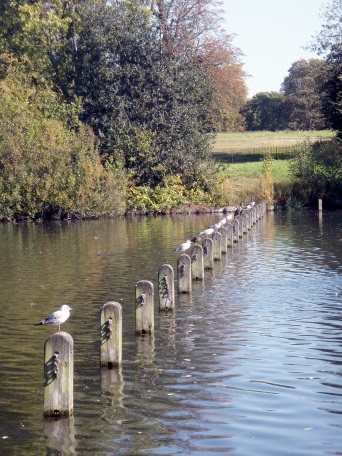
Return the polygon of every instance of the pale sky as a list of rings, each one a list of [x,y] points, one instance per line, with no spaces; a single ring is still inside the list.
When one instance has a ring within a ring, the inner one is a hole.
[[[323,20],[320,16],[320,10],[330,2],[327,0],[223,0],[223,7],[225,11],[225,28],[228,33],[235,33],[234,45],[240,48],[243,53],[244,70],[251,76],[246,81],[249,91],[249,98],[260,92],[279,91],[282,82],[287,75],[292,63],[300,59],[321,58],[315,54],[301,48],[311,41],[313,35],[320,31]]]

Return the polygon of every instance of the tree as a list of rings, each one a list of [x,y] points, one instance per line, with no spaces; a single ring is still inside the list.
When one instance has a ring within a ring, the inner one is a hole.
[[[245,126],[243,117],[240,112],[246,101],[247,95],[247,89],[245,81],[246,74],[243,69],[241,61],[242,56],[241,51],[232,44],[233,35],[224,34],[220,39],[208,39],[203,46],[203,61],[207,69],[214,92],[212,104],[208,114],[208,127],[215,131],[233,131],[244,130]]]
[[[312,59],[308,60],[302,59],[293,63],[289,71],[289,75],[284,79],[281,90],[284,94],[285,98],[285,115],[287,127],[291,129],[311,130],[318,129],[322,129],[327,125],[321,110],[322,106],[321,102],[322,96],[319,79],[326,67],[326,61],[319,59]]]
[[[329,126],[337,131],[340,138],[342,138],[342,83],[341,79],[342,69],[342,0],[332,0],[332,2],[327,4],[324,9],[322,16],[325,21],[320,32],[316,35],[315,40],[308,48],[317,51],[320,55],[325,55],[325,59],[327,66],[321,78],[321,87],[324,94],[322,102],[322,110],[327,119]]]
[[[203,67],[213,90],[211,105],[206,113],[208,130],[233,130],[244,129],[244,120],[240,113],[240,109],[246,101],[247,91],[245,80],[246,74],[241,63],[242,53],[233,43],[234,35],[226,32],[220,25],[222,21],[220,8],[221,2],[213,0],[159,0],[152,4],[153,19],[160,34],[160,41],[164,52],[174,56],[182,54],[188,55],[191,60],[196,60]]]
[[[321,80],[321,88],[323,93],[325,94],[322,100],[322,111],[327,121],[329,127],[337,131],[339,137],[342,139],[342,48],[335,45],[332,49],[330,53],[326,58],[327,66]]]
[[[246,123],[246,129],[252,131],[262,130],[271,131],[281,130],[284,126],[283,118],[284,102],[284,94],[277,92],[261,92],[258,93],[248,101],[242,111],[245,117]]]
[[[324,22],[320,31],[314,38],[314,41],[307,47],[311,50],[316,51],[320,55],[329,54],[333,47],[340,46],[342,41],[342,0],[332,0],[330,3],[326,4],[322,12],[322,17]]]
[[[152,23],[149,11],[138,2],[108,4],[106,0],[82,5],[81,14],[83,26],[78,39],[77,77],[76,92],[84,101],[84,111],[83,120],[91,125],[101,140],[102,154],[110,155],[129,169],[136,184],[156,186],[171,174],[180,174],[187,185],[193,184],[196,179],[196,163],[204,159],[209,148],[210,139],[205,131],[205,115],[211,100],[211,89],[204,67],[193,55],[190,48],[183,43],[181,50],[169,49],[164,46],[170,46],[170,40],[159,40],[160,29]]]
[[[1,127],[0,146],[0,219],[7,219],[27,217],[32,218],[40,218],[72,216],[97,216],[106,214],[117,215],[125,211],[124,196],[126,181],[124,172],[109,165],[102,166],[96,145],[96,139],[90,128],[78,122],[77,129],[69,129],[69,119],[74,116],[75,106],[61,101],[53,90],[47,85],[43,87],[32,84],[32,77],[24,72],[21,63],[13,61],[8,66],[5,78],[0,81],[0,123]]]

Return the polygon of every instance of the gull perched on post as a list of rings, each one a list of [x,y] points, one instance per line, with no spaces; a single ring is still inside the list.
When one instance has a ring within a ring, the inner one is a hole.
[[[198,234],[201,236],[210,236],[213,232],[214,234],[214,228],[210,227],[208,228]]]
[[[49,316],[43,320],[35,324],[34,325],[34,326],[43,325],[50,325],[57,326],[58,324],[59,330],[58,332],[60,332],[60,325],[62,324],[69,318],[70,314],[70,310],[73,310],[67,305],[62,305],[60,309],[54,312]]]
[[[191,240],[187,240],[187,241],[183,243],[178,247],[175,249],[173,250],[176,251],[185,251],[189,249],[191,245]]]

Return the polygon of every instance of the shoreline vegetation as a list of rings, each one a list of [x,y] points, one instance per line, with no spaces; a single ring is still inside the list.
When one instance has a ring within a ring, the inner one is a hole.
[[[314,204],[320,197],[325,207],[342,208],[341,55],[341,32],[327,37],[326,30],[341,31],[341,0],[335,0],[325,8],[326,23],[311,45],[325,58],[293,61],[279,92],[262,92],[248,99],[242,51],[233,43],[235,34],[226,29],[219,2],[211,0],[166,2],[162,0],[149,5],[139,0],[112,2],[105,0],[83,0],[79,2],[68,0],[3,0],[0,4],[0,221],[82,219],[121,216],[125,214],[167,214],[175,212],[204,211],[262,200],[270,207],[291,209]],[[332,128],[337,133],[325,132],[325,128]]]
[[[107,191],[113,193],[109,198],[119,209],[116,214],[111,214],[110,205],[105,213],[69,212],[61,213],[57,216],[41,215],[18,215],[11,217],[1,217],[2,221],[16,221],[54,219],[92,219],[119,216],[130,216],[176,214],[190,214],[232,212],[239,203],[246,204],[253,199],[257,201],[265,200],[268,207],[278,209],[298,209],[306,205],[317,205],[318,192],[324,193],[321,183],[311,182],[308,176],[299,176],[300,172],[303,174],[305,166],[309,168],[310,154],[316,147],[326,146],[328,155],[331,151],[328,146],[336,141],[334,132],[327,130],[322,131],[298,132],[270,132],[218,133],[212,148],[209,171],[213,172],[211,194],[207,194],[201,189],[191,194],[183,187],[179,176],[173,176],[162,186],[152,189],[148,187],[130,187],[129,182],[123,174],[121,181],[114,179]],[[255,158],[248,155],[249,160],[238,163],[228,163],[216,162],[215,153],[231,154],[242,157],[244,148],[248,150],[253,146],[266,150]],[[276,160],[269,151],[273,146],[279,145],[296,146],[296,150],[291,158],[278,152]],[[332,203],[328,197],[328,207],[340,207],[339,204]],[[85,183],[92,184],[90,175],[86,175]],[[93,162],[93,167],[87,166],[92,174],[97,168]],[[103,176],[97,176],[99,186]],[[127,188],[123,190],[123,182]],[[81,199],[82,187],[79,191]],[[337,150],[336,157],[341,153]],[[315,186],[314,190],[309,186]]]

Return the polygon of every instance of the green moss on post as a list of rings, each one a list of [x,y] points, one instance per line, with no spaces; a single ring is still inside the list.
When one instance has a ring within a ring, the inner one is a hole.
[[[44,417],[70,417],[73,413],[73,340],[70,334],[63,332],[58,332],[49,337],[46,341],[44,347]]]
[[[100,329],[101,349],[101,367],[106,367],[110,369],[120,367],[122,363],[122,308],[119,303],[110,301],[102,306],[100,316],[101,325]]]

